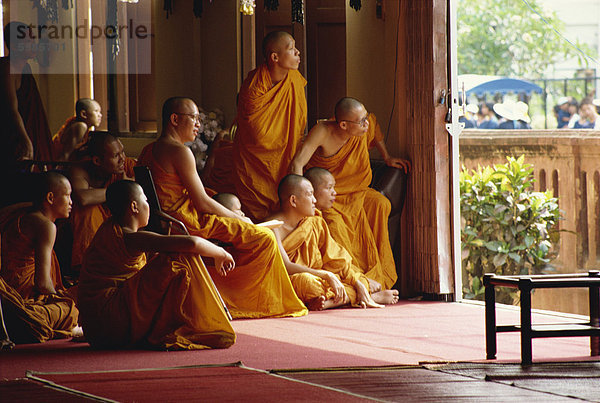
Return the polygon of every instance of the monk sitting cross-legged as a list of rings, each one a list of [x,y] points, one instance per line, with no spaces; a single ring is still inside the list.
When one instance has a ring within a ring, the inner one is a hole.
[[[148,166],[151,171],[162,210],[183,222],[190,233],[206,239],[214,239],[232,245],[237,268],[225,277],[218,276],[212,267],[208,268],[233,318],[248,318],[294,316],[306,315],[307,309],[295,294],[289,279],[273,233],[268,229],[256,226],[248,219],[226,208],[208,196],[196,169],[195,160],[191,151],[184,143],[193,141],[199,130],[198,108],[190,98],[169,98],[163,105],[162,117],[163,127],[159,139],[144,148],[138,160],[139,165]]]
[[[289,174],[281,182],[278,189],[281,211],[269,218],[283,220],[283,225],[273,229],[285,253],[284,260],[296,292],[310,309],[320,310],[348,304],[365,307],[384,307],[379,304],[393,304],[398,302],[398,290],[383,290],[369,294],[369,280],[352,263],[352,259],[348,252],[331,237],[327,224],[321,217],[315,215],[315,200],[311,183],[301,175]]]
[[[385,288],[391,288],[397,280],[397,272],[389,239],[388,219],[392,206],[387,198],[369,186],[372,176],[370,165],[369,147],[373,145],[377,146],[389,166],[409,169],[408,161],[390,157],[383,142],[383,137],[376,123],[374,115],[368,113],[362,103],[352,98],[343,98],[335,106],[335,120],[321,121],[313,127],[290,165],[290,172],[301,175],[304,168],[319,167],[329,170],[335,179],[337,196],[331,208],[323,210],[323,217],[327,221],[333,237],[351,254],[355,265],[363,270],[366,275],[380,283]]]
[[[71,186],[66,177],[55,172],[40,173],[35,188],[34,206],[18,208],[2,217],[1,230],[1,262],[0,275],[1,279],[0,294],[4,304],[9,302],[26,316],[32,319],[36,341],[43,341],[55,337],[81,336],[81,328],[77,327],[78,312],[74,300],[63,286],[59,264],[53,249],[56,235],[56,219],[67,218],[71,209]],[[16,339],[20,339],[22,335],[12,335]]]
[[[104,204],[106,200],[106,187],[117,180],[130,178],[134,177],[133,168],[135,161],[125,156],[123,144],[115,137],[107,133],[92,132],[89,140],[82,150],[87,156],[71,168],[70,177],[73,187],[74,205],[71,217],[71,222],[73,233],[73,240],[71,263],[71,269],[75,274],[79,272],[83,259],[83,254],[90,243],[96,231],[104,221],[110,216],[110,212]]]
[[[58,161],[68,161],[72,152],[88,142],[90,130],[100,125],[102,118],[101,108],[98,102],[89,98],[82,98],[76,101],[75,108],[76,114],[67,120],[59,130],[53,137],[53,152],[54,158]]]
[[[139,230],[148,224],[149,206],[143,190],[137,183],[125,180],[116,182],[108,187],[106,197],[112,216],[98,230],[86,254],[80,278],[78,300],[81,313],[81,322],[91,345],[97,347],[141,347],[177,349],[227,348],[235,342],[235,334],[208,273],[198,254],[214,258],[216,268],[221,276],[227,276],[236,264],[231,255],[223,249],[199,237],[183,235],[163,235]],[[159,252],[146,262],[146,253],[154,253]]]

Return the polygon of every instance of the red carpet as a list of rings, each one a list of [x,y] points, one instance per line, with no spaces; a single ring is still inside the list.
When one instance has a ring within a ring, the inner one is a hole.
[[[12,379],[24,377],[27,370],[46,372],[79,372],[150,368],[164,368],[193,365],[220,364],[242,361],[248,367],[264,369],[309,368],[352,366],[413,365],[423,362],[485,361],[484,306],[462,303],[402,301],[398,304],[381,309],[343,309],[313,313],[301,318],[238,320],[233,322],[238,338],[235,345],[225,350],[165,352],[136,350],[130,351],[120,350],[94,351],[86,343],[80,344],[64,340],[56,340],[42,344],[20,345],[13,350],[0,352],[0,379]],[[534,339],[533,350],[533,362],[565,360],[589,360],[589,337]],[[519,334],[499,334],[498,339],[498,361],[520,362]],[[511,309],[498,309],[498,323],[515,323],[519,317],[518,311]],[[537,314],[533,320],[561,321],[566,319]]]
[[[363,402],[371,400],[359,396],[326,387],[288,379],[259,370],[255,370],[234,364],[230,366],[208,366],[122,371],[74,373],[32,373],[28,378],[46,381],[56,385],[97,397],[125,402],[164,401],[241,401],[279,402],[284,401],[305,402],[326,401]]]

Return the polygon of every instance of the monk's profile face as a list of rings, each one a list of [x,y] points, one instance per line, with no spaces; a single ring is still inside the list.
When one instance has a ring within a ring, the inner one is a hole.
[[[125,157],[123,144],[118,139],[114,139],[114,141],[109,141],[104,144],[104,154],[102,158],[95,158],[94,160],[101,170],[108,174],[120,174],[124,173],[125,163]]]
[[[71,193],[72,191],[70,183],[68,179],[64,178],[55,186],[52,192],[53,196],[53,202],[51,208],[57,219],[58,218],[68,218],[72,208],[72,204]]]
[[[299,66],[300,62],[300,54],[299,50],[295,46],[295,41],[292,36],[288,35],[284,36],[277,42],[275,56],[277,60],[276,60],[279,66],[285,69],[293,70],[297,70]]]
[[[198,108],[194,102],[186,99],[177,109],[174,113],[178,116],[177,123],[177,131],[184,142],[192,142],[198,134],[201,126],[199,116],[199,112]]]
[[[316,199],[316,207],[320,210],[328,209],[333,207],[333,204],[336,198],[335,183],[336,185],[335,178],[330,174],[326,174],[319,180],[319,184],[315,187],[314,191],[314,195]]]
[[[88,126],[92,126],[97,127],[101,124],[102,118],[101,108],[98,102],[94,101],[91,101],[91,106],[85,109],[85,121]]]
[[[298,189],[294,193],[296,201],[295,209],[303,216],[312,216],[315,214],[316,200],[314,196],[314,191],[311,182],[307,180],[302,180],[298,186]]]
[[[137,192],[135,197],[133,201],[135,201],[138,209],[137,215],[141,228],[147,225],[149,220],[150,214],[150,210],[147,198],[141,186],[137,186]]]
[[[363,135],[367,132],[369,128],[368,113],[364,107],[365,106],[359,105],[361,106],[351,109],[347,118],[342,121],[346,123],[346,130],[348,134],[352,136],[359,137]]]

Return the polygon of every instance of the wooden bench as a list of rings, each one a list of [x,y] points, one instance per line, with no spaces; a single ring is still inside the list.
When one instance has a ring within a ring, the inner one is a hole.
[[[554,337],[590,336],[591,356],[600,355],[600,324],[599,320],[600,306],[600,271],[590,271],[586,273],[547,275],[513,276],[500,276],[493,274],[485,274],[483,280],[485,288],[486,345],[487,359],[495,359],[497,350],[496,336],[497,332],[510,332],[521,331],[521,364],[532,364],[532,338]],[[538,324],[532,325],[531,314],[531,290],[543,288],[589,288],[589,309],[590,313],[589,322],[582,322],[551,324]],[[515,288],[520,291],[520,325],[496,325],[495,296],[495,287],[504,287]]]

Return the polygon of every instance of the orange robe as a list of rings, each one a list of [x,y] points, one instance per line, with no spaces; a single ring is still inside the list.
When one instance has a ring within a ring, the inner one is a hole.
[[[315,269],[327,270],[335,274],[342,282],[352,305],[356,304],[357,296],[355,285],[357,281],[361,281],[369,291],[368,279],[356,268],[352,264],[352,258],[347,251],[336,242],[331,236],[327,224],[323,218],[316,216],[304,218],[295,229],[282,240],[282,244],[292,262]],[[309,273],[297,273],[290,276],[292,283],[297,294],[302,300],[306,302],[322,295],[327,299],[332,299],[335,294],[327,281]]]
[[[392,205],[384,195],[369,187],[372,177],[370,165],[369,148],[373,146],[375,141],[380,141],[383,137],[373,114],[369,114],[370,128],[366,134],[360,137],[351,137],[334,156],[325,157],[314,153],[306,167],[307,169],[316,166],[329,170],[336,180],[336,199],[332,208],[323,211],[323,216],[329,225],[333,238],[352,254],[354,265],[362,270],[369,277],[381,283],[384,289],[392,288],[397,279],[397,272],[389,239],[388,220]]]
[[[34,152],[33,159],[44,161],[53,161],[52,145],[51,147],[52,139],[45,110],[38,88],[35,78],[32,73],[30,65],[26,63],[21,76],[21,84],[16,93],[18,105],[18,110],[23,122],[26,131],[32,143]],[[12,122],[11,118],[7,116],[8,109],[0,110],[0,142],[1,140],[0,149],[1,163],[5,163],[7,158],[9,160],[14,160],[14,149],[16,142],[16,128],[11,124],[7,125],[6,122]]]
[[[208,171],[203,173],[202,179],[206,187],[212,189],[218,193],[236,193],[235,186],[232,181],[233,163],[233,142],[226,140],[221,140],[216,148],[211,151],[214,154],[210,157],[214,162],[212,166],[205,166],[204,169]]]
[[[52,140],[52,144],[53,154],[54,158],[58,158],[62,155],[63,151],[63,144],[65,132],[69,129],[72,124],[77,121],[77,116],[73,116],[68,119],[65,122],[58,132],[53,136]],[[83,139],[75,146],[74,150],[75,150],[86,144],[89,139],[90,128],[88,128],[84,135]]]
[[[236,263],[236,268],[225,277],[220,276],[213,267],[208,267],[209,271],[233,318],[247,318],[301,316],[307,314],[307,309],[294,292],[272,231],[234,218],[221,217],[197,211],[177,174],[165,172],[152,155],[152,149],[156,143],[151,143],[144,148],[138,160],[138,164],[148,166],[152,174],[162,209],[184,223],[191,234],[207,239],[213,239],[232,244],[234,248],[232,254]]]
[[[304,89],[306,81],[298,71],[290,70],[285,79],[273,86],[267,66],[263,64],[248,75],[241,88],[239,95],[237,119],[238,126],[234,141],[233,159],[234,163],[233,176],[237,194],[247,215],[254,220],[260,220],[278,209],[277,187],[280,181],[288,172],[289,166],[300,144],[306,125],[307,104]]]
[[[34,280],[35,274],[35,251],[33,243],[20,230],[21,217],[27,213],[27,209],[19,209],[11,214],[3,223],[1,231],[1,261],[0,276],[4,282],[2,289],[18,310],[38,313],[24,316],[32,318],[35,324],[32,323],[33,328],[43,327],[45,330],[35,338],[38,342],[61,336],[71,336],[71,329],[76,326],[79,312],[74,301],[68,294],[63,285],[58,260],[53,250],[52,252],[51,269],[51,278],[57,294],[53,295],[40,295],[36,292]],[[15,297],[16,293],[20,298]]]
[[[110,215],[109,209],[103,204],[83,206],[74,203],[71,213],[70,218],[73,234],[73,240],[71,260],[71,269],[78,271],[82,264],[85,251],[91,242],[97,230],[100,226]],[[134,177],[133,167],[135,166],[135,160],[127,157],[125,161],[125,175],[130,178]],[[106,188],[111,184],[118,180],[122,179],[121,175],[117,175],[113,174],[104,187]]]
[[[218,298],[216,291],[210,280],[207,270],[199,257],[192,254],[156,254],[147,264],[145,252],[129,253],[125,246],[122,227],[109,218],[98,230],[87,252],[80,277],[78,300],[81,312],[81,321],[87,341],[94,347],[125,347],[142,346],[166,349],[186,349],[226,348],[235,343],[235,333]]]

